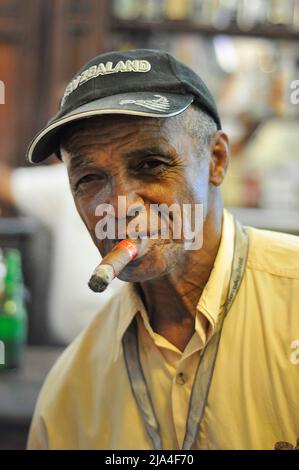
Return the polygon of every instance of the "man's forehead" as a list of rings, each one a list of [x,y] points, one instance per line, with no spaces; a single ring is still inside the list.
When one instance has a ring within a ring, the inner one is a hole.
[[[139,136],[150,139],[151,135],[156,139],[160,133],[161,138],[180,123],[181,117],[158,118],[121,115],[110,115],[108,116],[99,116],[88,119],[83,119],[67,127],[61,136],[61,147],[66,148],[74,147],[82,142],[90,142],[90,138],[94,136],[104,140],[108,137],[118,140],[122,138],[130,137],[138,132]]]

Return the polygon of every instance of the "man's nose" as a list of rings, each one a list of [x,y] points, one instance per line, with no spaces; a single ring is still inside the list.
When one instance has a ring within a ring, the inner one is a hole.
[[[146,210],[143,199],[135,192],[131,192],[126,195],[119,195],[119,194],[115,196],[113,205],[114,211],[114,220],[116,232],[120,238],[126,238],[127,234],[127,230],[129,222],[136,217],[141,214]]]
[[[114,209],[115,217],[120,220],[126,219],[130,220],[132,218],[137,214],[145,210],[145,204],[143,198],[139,195],[137,191],[133,190],[126,192],[115,192],[111,198],[110,203]]]

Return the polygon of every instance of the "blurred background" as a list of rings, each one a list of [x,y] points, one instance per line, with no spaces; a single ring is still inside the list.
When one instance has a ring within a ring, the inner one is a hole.
[[[23,448],[35,400],[44,376],[64,346],[78,334],[96,312],[123,286],[116,281],[104,298],[92,293],[87,286],[89,276],[100,258],[75,210],[69,191],[65,168],[53,158],[37,168],[28,167],[25,160],[26,147],[34,135],[58,109],[59,100],[66,85],[78,69],[92,57],[107,50],[143,47],[167,50],[198,72],[207,83],[218,105],[224,129],[231,138],[232,163],[223,188],[225,204],[243,223],[257,227],[299,234],[299,0],[26,0],[0,0],[0,278],[0,338],[10,351],[0,372],[0,448]]]

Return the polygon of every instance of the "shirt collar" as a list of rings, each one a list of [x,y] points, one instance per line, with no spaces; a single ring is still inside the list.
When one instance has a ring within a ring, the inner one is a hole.
[[[116,338],[118,342],[122,342],[122,337],[132,321],[134,317],[138,312],[145,311],[144,305],[138,293],[136,288],[133,283],[128,283],[123,288],[120,293],[120,305],[119,312],[118,325],[116,333]]]
[[[233,217],[229,212],[223,209],[223,219],[222,232],[220,244],[210,276],[197,305],[197,310],[207,318],[211,326],[211,333],[215,328],[218,317],[222,310],[225,303],[228,291],[234,247],[234,222]],[[118,323],[116,334],[117,343],[121,346],[122,337],[136,314],[140,313],[147,330],[150,328],[147,312],[134,284],[128,283],[122,290],[120,296],[120,303]],[[195,325],[195,330],[199,332],[201,328],[200,324],[200,320],[197,315]]]

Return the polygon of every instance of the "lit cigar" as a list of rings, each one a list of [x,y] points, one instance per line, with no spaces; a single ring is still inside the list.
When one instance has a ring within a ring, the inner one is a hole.
[[[95,270],[90,279],[88,284],[91,290],[95,292],[103,292],[111,282],[125,267],[128,263],[136,257],[137,253],[137,249],[135,245],[128,240],[121,240],[103,259],[102,261]]]

